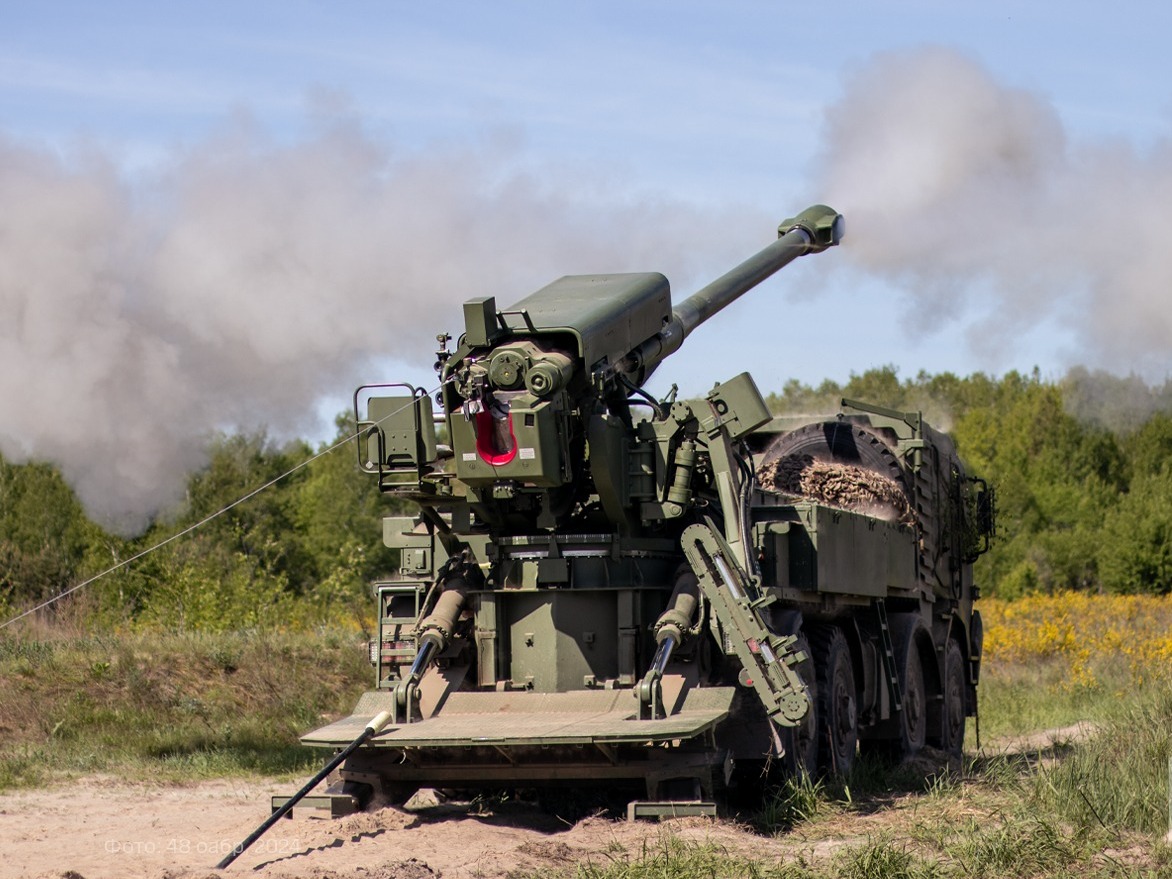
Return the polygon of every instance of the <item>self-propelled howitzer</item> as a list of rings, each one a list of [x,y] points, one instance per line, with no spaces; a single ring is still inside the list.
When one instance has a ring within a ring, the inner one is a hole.
[[[384,519],[384,541],[402,554],[397,576],[376,585],[380,629],[370,648],[377,681],[350,717],[304,736],[305,743],[336,748],[351,741],[375,713],[391,711],[391,723],[342,765],[346,792],[374,789],[395,800],[419,788],[630,786],[635,814],[653,814],[662,802],[716,802],[729,785],[760,778],[763,765],[844,771],[859,741],[906,752],[928,741],[959,750],[965,715],[973,713],[980,646],[979,619],[972,610],[971,561],[991,527],[991,505],[966,476],[948,440],[909,414],[846,402],[838,418],[792,431],[772,418],[755,384],[745,372],[718,384],[702,400],[654,399],[643,383],[698,325],[795,258],[839,243],[843,218],[828,207],[818,205],[781,224],[777,241],[673,308],[667,279],[657,273],[566,276],[504,310],[489,296],[464,305],[465,330],[452,351],[441,334],[438,394],[406,386],[365,386],[356,393],[360,463],[387,493],[417,503],[419,515]],[[800,480],[817,462],[853,484],[881,480],[890,497],[832,497]]]

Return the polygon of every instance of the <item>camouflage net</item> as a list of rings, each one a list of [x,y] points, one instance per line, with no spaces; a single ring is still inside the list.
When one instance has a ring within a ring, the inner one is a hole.
[[[759,473],[759,480],[762,487],[849,511],[857,512],[911,525],[916,522],[904,491],[897,481],[874,471],[850,464],[821,461],[807,454],[786,456],[764,464]]]

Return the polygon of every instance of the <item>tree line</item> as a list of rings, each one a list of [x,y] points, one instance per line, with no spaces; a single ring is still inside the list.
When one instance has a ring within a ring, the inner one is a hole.
[[[217,435],[210,443],[207,466],[188,476],[185,499],[178,511],[159,516],[143,534],[127,539],[107,532],[90,520],[56,469],[43,463],[14,464],[0,459],[0,609],[9,613],[51,597],[78,582],[112,567],[221,511],[254,489],[288,473],[277,484],[86,588],[80,601],[87,617],[111,622],[216,630],[269,626],[299,627],[349,618],[364,626],[370,615],[369,583],[391,572],[397,560],[382,544],[381,518],[391,512],[391,501],[380,496],[372,478],[358,470],[352,444],[298,465],[355,432],[353,418],[339,416],[336,437],[316,449],[301,439],[277,444],[262,433]]]
[[[977,579],[986,594],[1007,597],[1068,589],[1118,593],[1168,593],[1172,582],[1172,382],[1153,388],[1139,379],[1074,369],[1058,381],[1012,371],[1002,377],[922,373],[902,380],[894,367],[884,367],[814,387],[792,380],[766,399],[774,412],[829,415],[843,396],[906,411],[922,411],[929,422],[951,432],[970,470],[997,488],[998,538],[978,564]],[[123,623],[213,629],[269,625],[302,626],[346,616],[363,623],[370,615],[369,582],[390,573],[396,560],[381,542],[381,518],[390,512],[389,501],[378,494],[374,479],[358,470],[351,450],[344,448],[317,458],[252,499],[87,588],[82,602],[88,616]],[[107,532],[90,520],[57,470],[49,464],[0,462],[0,612],[10,613],[52,596],[200,521],[315,454],[304,440],[277,443],[258,433],[220,435],[212,442],[206,467],[188,477],[186,499],[178,512],[159,517],[144,534],[128,539]],[[352,419],[338,418],[336,439],[318,448],[323,449],[352,432]]]

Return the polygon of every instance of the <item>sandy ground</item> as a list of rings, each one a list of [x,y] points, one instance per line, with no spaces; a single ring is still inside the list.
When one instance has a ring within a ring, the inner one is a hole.
[[[477,816],[465,808],[434,808],[411,811],[388,808],[332,820],[311,809],[296,809],[293,818],[281,821],[222,873],[213,866],[269,816],[270,796],[291,794],[297,783],[218,780],[183,786],[163,786],[95,776],[58,788],[0,793],[0,878],[108,879],[198,879],[234,874],[283,879],[490,879],[518,871],[540,873],[590,860],[601,863],[662,845],[666,837],[718,844],[727,850],[760,858],[821,858],[839,846],[858,842],[895,817],[882,813],[851,818],[850,837],[816,842],[796,833],[768,839],[730,821],[690,818],[654,823],[588,818],[573,825],[534,808],[517,807]],[[1039,751],[1055,744],[1083,740],[1095,730],[1089,723],[995,742],[995,751]]]
[[[533,809],[518,808],[505,813],[471,816],[466,810],[409,812],[391,808],[335,819],[320,817],[312,810],[295,810],[294,818],[281,821],[222,873],[213,866],[267,817],[270,795],[290,793],[295,784],[215,781],[180,787],[154,786],[93,777],[64,788],[12,792],[0,795],[0,877],[52,877],[56,879],[187,879],[234,874],[267,877],[312,877],[316,879],[403,879],[501,877],[510,872],[569,866],[590,859],[599,862],[661,844],[665,835],[720,844],[727,849],[760,857],[775,849],[777,858],[814,854],[823,844],[764,839],[731,822],[692,818],[653,823],[589,818],[572,825]]]

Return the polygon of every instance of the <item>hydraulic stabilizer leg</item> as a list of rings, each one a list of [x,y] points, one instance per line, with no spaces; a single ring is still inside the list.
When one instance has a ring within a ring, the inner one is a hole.
[[[396,724],[410,723],[415,717],[415,711],[418,701],[418,684],[437,650],[437,642],[433,640],[424,640],[421,644],[408,674],[394,686],[391,719]]]
[[[637,692],[640,705],[639,713],[640,719],[652,719],[665,716],[662,694],[662,677],[674,651],[694,630],[694,620],[698,604],[698,587],[695,575],[688,571],[678,577],[667,609],[661,614],[654,627],[657,649],[647,673],[640,683]]]
[[[408,674],[393,688],[392,721],[398,724],[412,722],[416,717],[419,681],[431,663],[449,644],[457,622],[465,604],[468,586],[464,579],[456,577],[447,582],[432,612],[420,623],[418,638],[419,648]]]
[[[794,668],[804,657],[794,649],[796,637],[775,635],[769,631],[759,612],[770,599],[757,597],[755,588],[740,571],[731,550],[715,530],[707,525],[696,524],[685,529],[681,538],[685,555],[697,577],[700,589],[711,606],[713,615],[727,635],[733,649],[742,664],[741,684],[754,690],[770,718],[780,727],[796,727],[809,710],[810,700],[805,684]]]

